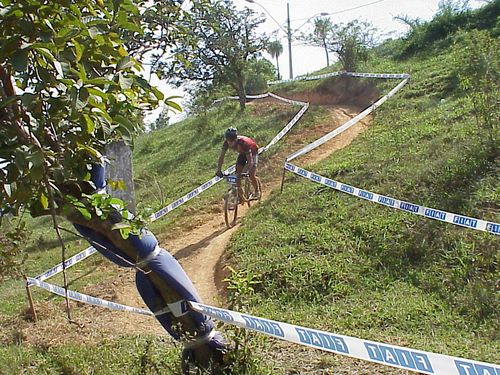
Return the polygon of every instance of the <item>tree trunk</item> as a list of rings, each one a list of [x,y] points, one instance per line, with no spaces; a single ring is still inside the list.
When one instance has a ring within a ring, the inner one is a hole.
[[[241,77],[238,77],[238,90],[237,88],[239,98],[240,110],[242,113],[245,109],[246,103],[246,92],[243,80]]]
[[[276,56],[277,72],[278,80],[280,80],[281,79],[279,67],[278,56]]]
[[[327,64],[327,68],[329,65],[329,56],[327,46],[326,40],[324,38],[323,40],[323,46],[325,51]]]

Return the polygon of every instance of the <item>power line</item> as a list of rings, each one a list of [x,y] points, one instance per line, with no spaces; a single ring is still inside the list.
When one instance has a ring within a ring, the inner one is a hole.
[[[333,15],[349,11],[358,9],[384,1],[386,0],[378,0],[376,1],[375,1],[361,5],[356,7],[350,8],[335,12],[329,13],[327,14],[329,15]],[[309,18],[302,18],[300,19],[295,19],[290,21],[296,21],[305,20]]]

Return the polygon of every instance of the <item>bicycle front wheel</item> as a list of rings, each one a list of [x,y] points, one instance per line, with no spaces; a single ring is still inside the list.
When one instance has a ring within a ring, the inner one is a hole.
[[[228,228],[232,227],[236,224],[238,208],[238,198],[237,191],[234,189],[230,190],[224,197],[224,214],[225,222]]]
[[[249,207],[251,204],[250,195],[252,192],[252,185],[250,180],[247,176],[245,179],[244,177],[243,191],[243,195],[246,202]]]

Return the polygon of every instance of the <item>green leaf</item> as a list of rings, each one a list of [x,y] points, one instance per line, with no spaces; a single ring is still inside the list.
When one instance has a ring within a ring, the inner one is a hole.
[[[11,52],[16,51],[19,49],[21,38],[20,36],[12,36],[4,41],[1,47],[0,52],[4,55],[9,55]]]
[[[79,63],[83,55],[83,53],[85,49],[85,47],[81,44],[77,42],[74,42],[74,46],[76,55],[76,62]]]
[[[121,222],[114,224],[111,229],[113,230],[117,230],[123,229],[132,228],[131,224],[130,224],[126,222]]]
[[[110,205],[116,205],[122,207],[126,206],[125,205],[125,202],[124,204],[123,200],[116,198],[111,198],[110,203]],[[123,181],[122,179],[121,181]],[[125,190],[124,188],[123,190]]]
[[[124,56],[118,63],[116,69],[116,71],[119,71],[127,69],[135,65],[134,59],[133,61],[130,56]]]
[[[99,151],[87,145],[78,143],[77,145],[77,149],[86,151],[90,154],[96,158],[100,158],[102,156]]]
[[[125,127],[128,133],[133,133],[135,128],[135,125],[130,120],[126,118],[121,115],[116,115],[114,118],[117,122]]]
[[[85,66],[83,64],[79,63],[78,65],[79,69],[78,72],[79,78],[80,78],[82,82],[86,82],[87,76]]]
[[[180,112],[182,112],[182,107],[177,103],[170,100],[166,100],[164,104]]]
[[[27,160],[33,164],[33,167],[39,167],[43,166],[45,160],[44,157],[43,153],[41,151],[37,151],[32,153],[27,156]]]
[[[101,109],[97,107],[93,107],[95,108],[92,108],[92,112],[95,113],[100,117],[105,120],[108,124],[111,124],[113,121],[111,117],[108,113]]]
[[[158,100],[162,100],[164,99],[164,95],[160,90],[155,87],[152,87],[152,90],[155,96]]]
[[[24,93],[21,97],[21,101],[24,106],[28,111],[32,111],[35,105],[38,98],[38,96],[34,94],[28,93]]]
[[[90,220],[92,216],[89,210],[85,208],[75,207],[85,219]]]
[[[63,29],[61,33],[59,33],[58,37],[65,41],[69,40],[80,34],[81,30],[77,28],[73,28],[69,29]]]
[[[87,88],[89,93],[93,96],[95,97],[96,96],[101,98],[107,101],[108,99],[108,94],[105,93],[100,90],[100,89],[92,87],[88,87],[88,85],[84,86]],[[95,98],[94,99],[96,102],[100,99]]]
[[[15,96],[11,96],[4,99],[0,100],[0,109],[4,108],[8,106],[18,100],[19,100],[20,96],[16,95]]]
[[[21,49],[17,51],[12,55],[12,65],[15,71],[20,72],[24,71],[27,69],[28,63],[28,52],[30,52],[26,49]]]
[[[119,74],[119,84],[121,89],[124,90],[130,89],[132,87],[134,80],[133,78],[129,78],[125,77],[121,74]]]
[[[49,205],[49,203],[48,198],[45,193],[42,192],[40,195],[39,200],[41,204],[44,209],[48,209]]]
[[[95,128],[95,124],[93,120],[89,115],[85,114],[83,116],[85,124],[87,134],[91,134],[94,132]]]
[[[42,55],[47,58],[50,62],[54,62],[56,60],[55,58],[49,49],[41,47],[33,47],[33,51],[34,50]]]
[[[89,97],[89,93],[87,89],[84,87],[82,87],[79,91],[78,96],[75,107],[78,111],[79,110],[83,109],[87,105]]]
[[[90,79],[86,81],[86,84],[99,85],[115,85],[115,82],[106,78],[100,77],[101,78],[96,78]]]

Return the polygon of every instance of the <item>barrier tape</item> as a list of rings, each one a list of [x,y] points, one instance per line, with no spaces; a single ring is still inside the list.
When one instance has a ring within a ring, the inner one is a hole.
[[[461,215],[439,210],[400,200],[368,191],[327,178],[286,162],[284,166],[285,169],[302,177],[331,188],[366,200],[414,214],[468,228],[477,230],[484,231],[498,235],[500,234],[500,223],[492,222]]]
[[[158,219],[187,202],[193,198],[197,196],[217,183],[222,179],[218,177],[214,177],[178,199],[156,212],[150,216],[150,220],[154,221]],[[235,164],[223,172],[226,173],[232,173],[235,169]]]
[[[67,269],[79,262],[85,259],[98,251],[93,247],[88,247],[88,248],[68,259],[64,263],[64,267],[62,262],[43,273],[34,278],[40,281],[43,281],[50,278],[63,271],[63,268]],[[28,286],[33,284],[30,282],[28,282]]]
[[[247,96],[247,98],[254,99],[259,99],[271,96],[276,99],[284,101],[291,104],[302,105],[301,109],[287,125],[270,141],[268,145],[260,149],[259,150],[259,154],[268,150],[273,145],[277,143],[299,120],[308,108],[309,104],[284,98],[272,93],[268,93],[260,95],[252,96]],[[171,211],[197,196],[217,183],[222,179],[218,177],[214,177],[158,211],[152,214],[149,218],[153,221],[157,220]],[[92,247],[90,247],[70,258],[65,261],[65,268],[68,268],[74,265],[80,261],[97,252],[97,250]],[[37,280],[43,281],[50,278],[63,271],[62,263],[60,263],[43,273],[35,277]],[[235,165],[233,165],[224,171],[225,174],[232,174],[235,170]],[[28,281],[28,286],[32,286],[32,283]],[[239,97],[229,97],[237,99]]]
[[[291,79],[287,79],[271,81],[267,81],[267,84],[270,85],[276,84],[287,83],[304,80],[311,80],[322,79],[341,75],[341,72],[331,72],[333,73],[328,73],[319,75],[309,76],[301,76]]]
[[[406,73],[398,74],[375,73],[366,73],[348,72],[344,72],[343,75],[351,76],[354,77],[369,78],[373,78],[394,79],[403,79],[410,78],[410,75]]]
[[[301,109],[287,125],[269,142],[269,144],[259,150],[259,154],[266,151],[272,146],[278,142],[292,127],[296,124],[307,110],[309,108],[309,104],[307,102]]]
[[[140,308],[132,307],[108,301],[77,292],[69,290],[68,289],[67,294],[69,299],[85,303],[96,306],[104,307],[112,310],[132,312],[137,314],[153,316],[154,315],[151,311],[142,309]],[[66,291],[64,288],[38,280],[34,278],[28,278],[28,282],[32,285],[37,286],[53,293],[66,298]]]
[[[340,71],[339,72],[335,72],[318,75],[311,76],[307,75],[303,76],[299,76],[293,79],[278,80],[272,81],[268,81],[267,84],[269,85],[294,82],[297,81],[322,79],[337,76],[347,76],[367,78],[373,78],[396,79],[401,79],[410,78],[410,75],[405,73],[398,74],[380,73],[361,73]]]
[[[214,100],[214,101],[212,104],[212,106],[225,100],[231,99],[232,100],[237,100],[240,98],[237,96],[230,96],[226,97]],[[268,94],[270,93],[263,93],[265,94],[253,95],[247,95],[246,98],[249,99],[262,99],[270,95]]]
[[[278,100],[292,104],[296,105],[300,105],[304,106],[305,105],[309,105],[309,103],[295,100],[286,98],[279,96],[278,95],[271,92],[268,95]]]
[[[391,97],[396,93],[408,82],[409,78],[407,78],[402,81],[387,94],[381,98],[376,102],[372,105],[338,128],[327,134],[317,140],[289,155],[286,159],[286,161],[290,161],[318,147],[349,128],[370,114],[374,110],[380,106]]]
[[[165,207],[154,213],[149,217],[153,221],[158,219],[192,199],[222,180],[220,177],[214,177]],[[279,100],[285,101],[291,104],[298,104],[303,106],[299,112],[294,117],[266,146],[259,149],[259,154],[268,150],[273,145],[277,143],[298,121],[309,107],[308,103],[286,99],[271,93],[267,93],[264,97],[269,95]],[[227,174],[233,173],[235,169],[235,164],[223,172]],[[239,98],[237,97],[228,97],[231,98]]]
[[[189,302],[192,309],[229,324],[263,333],[282,340],[342,355],[412,371],[426,374],[467,375],[500,375],[500,369],[498,365],[423,351],[341,335],[262,318],[229,310],[214,307],[194,302]]]

